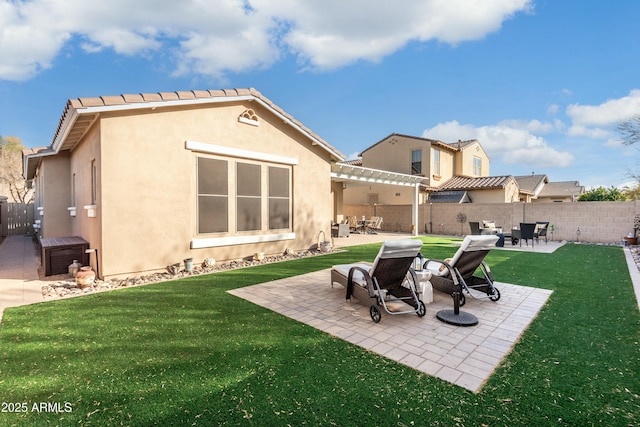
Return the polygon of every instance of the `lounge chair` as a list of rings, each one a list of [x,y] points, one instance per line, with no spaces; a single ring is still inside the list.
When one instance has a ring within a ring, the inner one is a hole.
[[[464,305],[466,301],[465,292],[474,298],[487,298],[497,302],[500,298],[500,292],[493,284],[493,278],[490,270],[484,259],[490,250],[495,247],[499,237],[494,235],[467,235],[464,239],[460,247],[451,259],[443,260],[426,259],[423,267],[432,273],[430,281],[434,289],[451,295],[454,300],[454,310],[443,310],[437,313],[437,317],[444,322],[461,326],[472,326],[478,323],[477,318],[471,314],[460,312],[459,308]],[[481,273],[481,277],[473,275],[477,270]]]
[[[351,264],[333,266],[331,272],[331,284],[338,283],[346,288],[346,299],[350,300],[352,296],[363,304],[370,303],[370,315],[372,320],[377,323],[381,320],[381,313],[380,306],[390,315],[416,313],[420,318],[426,314],[426,308],[423,302],[419,299],[417,290],[418,280],[415,271],[411,268],[422,245],[422,241],[411,239],[403,239],[384,242],[372,264],[362,262]]]

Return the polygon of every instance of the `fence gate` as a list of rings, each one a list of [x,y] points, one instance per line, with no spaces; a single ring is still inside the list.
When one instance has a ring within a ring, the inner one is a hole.
[[[33,203],[29,203],[25,204],[21,203],[2,203],[0,206],[0,220],[1,232],[3,236],[22,235],[31,234],[33,231],[32,225],[34,221],[34,207]]]

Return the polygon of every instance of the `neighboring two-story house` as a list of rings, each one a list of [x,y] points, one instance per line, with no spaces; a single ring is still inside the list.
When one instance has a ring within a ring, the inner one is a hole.
[[[431,139],[394,133],[384,138],[368,148],[361,153],[361,160],[350,163],[369,168],[378,169],[424,177],[421,187],[420,203],[425,203],[431,195],[455,177],[462,176],[471,178],[490,176],[490,159],[478,140],[461,141],[449,143]],[[367,183],[366,185],[348,185],[344,192],[345,199],[350,204],[368,204],[405,205],[411,203],[412,194],[411,189],[399,189],[395,187]]]

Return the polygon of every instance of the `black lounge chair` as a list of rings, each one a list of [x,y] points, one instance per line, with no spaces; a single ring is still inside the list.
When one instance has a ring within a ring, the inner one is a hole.
[[[370,315],[372,320],[377,323],[381,320],[381,307],[390,315],[416,313],[420,318],[426,314],[425,304],[419,299],[417,290],[418,279],[412,267],[422,245],[419,240],[409,239],[403,239],[384,242],[373,264],[362,262],[352,264],[332,266],[331,283],[339,283],[346,288],[346,299],[350,300],[352,296],[362,303],[370,302]]]
[[[494,280],[488,265],[484,262],[484,258],[495,245],[499,237],[495,235],[469,235],[464,238],[461,246],[452,258],[446,261],[427,259],[423,267],[432,273],[430,281],[434,289],[451,295],[454,300],[454,310],[443,310],[437,313],[437,317],[444,322],[460,326],[472,326],[478,323],[477,318],[469,313],[460,312],[460,307],[464,305],[466,301],[465,292],[473,298],[487,298],[497,302],[500,298],[500,291],[493,285]],[[474,275],[477,271],[481,272],[481,277]]]

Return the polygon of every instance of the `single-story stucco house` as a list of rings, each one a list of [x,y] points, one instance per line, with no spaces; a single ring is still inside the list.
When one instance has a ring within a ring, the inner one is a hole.
[[[34,187],[38,238],[43,239],[75,235],[85,240],[93,251],[99,276],[105,279],[160,270],[191,257],[195,264],[210,257],[219,261],[243,258],[258,252],[269,254],[282,253],[287,249],[304,250],[317,243],[320,232],[330,235],[331,222],[340,219],[342,182],[332,182],[332,166],[346,158],[339,151],[274,104],[255,89],[233,89],[141,94],[72,99],[68,101],[50,147],[26,152],[24,156],[24,176]]]

